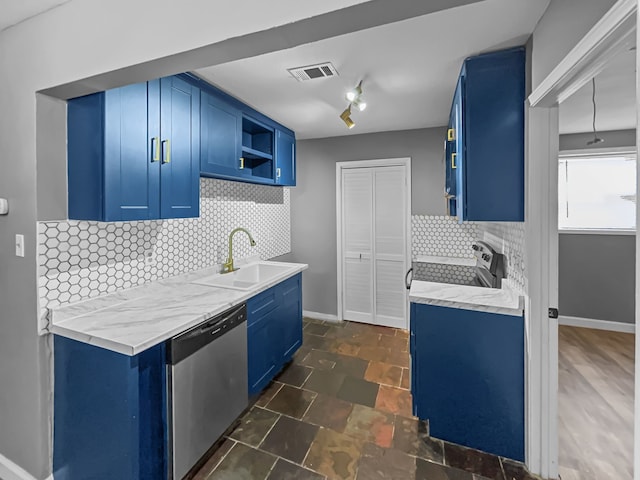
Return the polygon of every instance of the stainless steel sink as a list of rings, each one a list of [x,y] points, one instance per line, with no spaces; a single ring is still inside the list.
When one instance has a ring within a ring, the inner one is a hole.
[[[203,285],[242,290],[248,290],[263,282],[267,282],[291,269],[289,265],[279,265],[271,263],[255,263],[240,267],[236,271],[229,273],[221,274],[195,281],[194,283]]]

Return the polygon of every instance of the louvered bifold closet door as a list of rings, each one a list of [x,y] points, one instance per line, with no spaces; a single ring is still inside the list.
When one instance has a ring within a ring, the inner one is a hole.
[[[373,280],[372,257],[372,222],[373,218],[372,205],[373,186],[372,177],[373,173],[372,169],[362,168],[363,169],[343,170],[342,184],[343,252],[343,313],[344,319],[365,322],[373,322]]]
[[[407,254],[406,230],[407,215],[406,178],[406,171],[404,167],[377,167],[373,172],[373,187],[374,233],[373,237],[374,267],[374,296],[375,300],[374,316],[376,324],[400,328],[406,328],[406,312],[407,304],[404,277],[408,267],[406,263]]]

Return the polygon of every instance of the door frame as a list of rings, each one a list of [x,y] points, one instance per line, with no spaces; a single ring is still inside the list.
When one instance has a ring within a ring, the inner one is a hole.
[[[608,61],[616,54],[637,45],[636,33],[638,0],[618,0],[527,98],[526,183],[526,267],[528,279],[528,295],[526,306],[527,337],[526,400],[526,463],[531,472],[546,478],[558,478],[558,320],[549,318],[548,308],[558,306],[558,168],[559,140],[558,105],[604,69]],[[635,381],[635,431],[640,432],[640,385]],[[640,479],[640,442],[634,441],[635,479]],[[640,371],[640,344],[636,336],[636,372]],[[636,258],[636,280],[640,287],[640,256]],[[636,325],[640,317],[640,306],[636,304]],[[636,235],[636,249],[640,246]]]
[[[410,266],[412,256],[411,247],[412,243],[411,232],[411,188],[412,184],[411,173],[411,157],[402,157],[398,158],[336,162],[336,229],[337,251],[337,316],[338,320],[343,321],[343,277],[342,264],[343,242],[342,215],[342,173],[343,169],[383,167],[401,166],[405,168],[407,187],[406,191],[407,217],[405,221],[406,227],[406,264]],[[405,328],[408,329],[408,321],[409,311],[408,304],[405,313]]]

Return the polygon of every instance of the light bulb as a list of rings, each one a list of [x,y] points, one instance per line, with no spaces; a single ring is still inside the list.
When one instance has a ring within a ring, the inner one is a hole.
[[[361,96],[362,92],[362,86],[361,88],[362,81],[360,81],[357,86],[350,90],[346,93],[346,98],[349,102],[353,102],[355,101]]]
[[[364,101],[359,99],[353,102],[359,110],[359,111],[363,111],[366,109],[367,105],[368,104]]]

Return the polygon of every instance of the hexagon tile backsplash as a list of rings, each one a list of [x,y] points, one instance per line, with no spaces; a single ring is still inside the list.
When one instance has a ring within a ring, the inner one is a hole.
[[[495,244],[494,237],[502,241],[502,245],[492,245],[507,257],[507,263],[508,275],[514,287],[526,292],[526,280],[524,254],[524,222],[467,222],[459,224],[457,218],[448,216],[414,215],[412,219],[412,256],[414,260],[419,255],[472,258],[472,244],[479,239],[489,240]],[[487,239],[487,234],[493,238]]]
[[[257,254],[264,260],[290,252],[290,189],[202,178],[200,186],[200,218],[105,223],[80,221],[39,222],[39,286],[42,315],[50,307],[70,303],[140,285],[156,280],[212,266],[223,262],[226,257],[228,235],[233,228],[240,226],[247,228],[256,240],[256,247],[250,248],[247,238],[240,234],[234,240],[234,258],[241,258]]]

